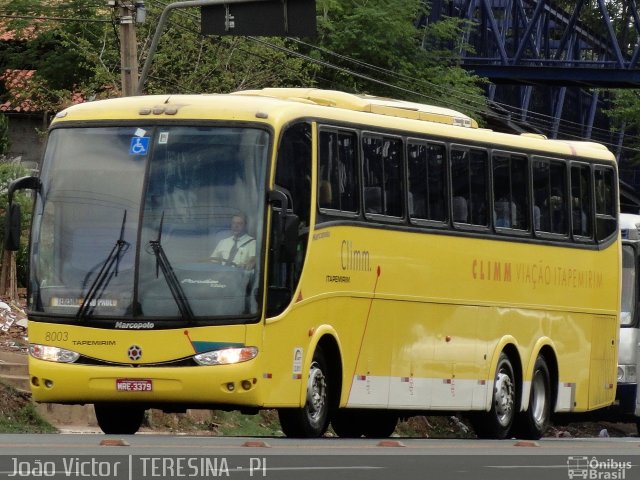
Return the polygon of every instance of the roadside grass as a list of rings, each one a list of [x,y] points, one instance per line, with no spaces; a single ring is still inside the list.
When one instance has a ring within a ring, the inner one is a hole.
[[[9,385],[0,382],[0,433],[56,433],[57,429],[39,415],[34,405],[28,396],[18,391]]]

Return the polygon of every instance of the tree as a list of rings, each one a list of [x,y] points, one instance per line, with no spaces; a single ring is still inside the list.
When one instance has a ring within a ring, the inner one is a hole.
[[[258,39],[245,37],[219,36],[200,36],[200,21],[197,9],[174,10],[162,36],[156,55],[152,60],[150,75],[145,87],[146,93],[219,93],[245,89],[301,85],[309,85],[312,81],[312,74],[317,67],[288,52],[297,53],[298,47],[289,40],[280,38]],[[145,46],[149,44],[155,31],[156,20],[160,15],[164,2],[152,1],[148,6],[147,22],[138,28],[138,37],[145,60]]]
[[[315,86],[381,95],[453,107],[475,115],[485,107],[480,80],[458,67],[459,59],[452,53],[461,36],[461,21],[453,19],[431,25],[416,23],[426,13],[423,0],[318,0],[318,37],[301,42],[293,39],[201,36],[198,9],[178,10],[173,12],[154,59],[145,91],[149,93],[204,92],[221,92],[270,86]],[[67,105],[75,94],[88,99],[119,96],[119,48],[114,26],[106,22],[114,12],[103,2],[88,2],[84,0],[10,0],[2,12],[18,15],[78,19],[78,21],[13,19],[8,26],[23,34],[23,40],[0,46],[0,63],[11,68],[27,68],[37,70],[26,94],[48,110],[55,111]],[[147,0],[147,23],[138,26],[139,51],[143,61],[159,16],[167,1]]]
[[[628,89],[624,90],[612,90],[612,100],[610,108],[604,112],[612,119],[612,123],[616,124],[616,128],[624,128],[627,133],[626,137],[628,144],[627,152],[632,151],[630,160],[635,164],[640,163],[640,141],[637,135],[629,135],[628,132],[636,132],[640,131],[640,92],[636,89]]]
[[[461,110],[475,116],[486,109],[486,103],[481,86],[482,80],[459,67],[460,59],[454,52],[459,51],[464,24],[460,19],[449,18],[443,21],[431,24],[418,21],[425,18],[427,11],[424,1],[417,0],[318,0],[319,13],[318,38],[314,44],[341,56],[334,55],[332,61],[343,70],[322,67],[315,78],[319,85],[398,98],[439,105]],[[352,75],[355,70],[358,76]]]
[[[91,89],[97,76],[104,80],[104,70],[110,70],[111,80],[116,79],[119,72],[111,59],[117,60],[117,54],[111,57],[108,52],[117,51],[116,43],[105,2],[90,2],[75,0],[62,2],[54,0],[35,1],[31,0],[10,0],[3,7],[2,13],[13,18],[4,23],[5,30],[13,32],[13,40],[0,43],[0,64],[10,69],[34,70],[35,74],[21,89],[20,94],[26,96],[43,111],[56,111],[66,106],[80,96],[88,97],[97,93]],[[100,89],[107,89],[111,83],[105,80]],[[107,45],[113,42],[113,47]]]

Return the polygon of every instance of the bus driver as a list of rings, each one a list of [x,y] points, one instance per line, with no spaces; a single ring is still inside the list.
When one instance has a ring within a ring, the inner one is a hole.
[[[232,217],[231,224],[232,236],[223,239],[218,243],[210,257],[210,261],[226,265],[248,269],[252,269],[255,265],[255,258],[256,244],[255,239],[246,233],[247,222],[245,214],[236,214]]]

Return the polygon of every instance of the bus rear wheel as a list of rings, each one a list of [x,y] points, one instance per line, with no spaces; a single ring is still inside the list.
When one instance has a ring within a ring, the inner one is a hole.
[[[141,407],[132,406],[124,404],[94,404],[94,409],[98,425],[105,434],[123,434],[127,435],[136,433],[144,421],[145,409]]]
[[[538,440],[543,435],[549,423],[551,412],[551,389],[549,369],[543,357],[538,357],[535,362],[531,385],[531,389],[529,403],[527,411],[521,413],[516,420],[516,433],[521,438]]]
[[[318,348],[314,354],[308,376],[305,406],[293,409],[287,408],[278,410],[279,419],[283,433],[288,437],[307,438],[320,437],[325,433],[329,425],[330,401],[330,383],[328,367],[322,349]]]
[[[362,436],[369,438],[385,438],[390,436],[394,432],[397,425],[398,415],[385,411],[340,409],[334,415],[331,421],[332,428],[339,437],[346,438],[359,438]]]
[[[473,414],[470,418],[476,434],[479,438],[496,439],[502,439],[506,438],[510,431],[514,420],[517,402],[517,395],[516,382],[512,364],[508,356],[503,351],[499,358],[496,370],[493,386],[491,409],[487,412],[480,412]]]

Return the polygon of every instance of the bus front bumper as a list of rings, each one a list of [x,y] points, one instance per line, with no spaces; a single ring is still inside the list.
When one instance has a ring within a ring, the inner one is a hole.
[[[77,404],[103,402],[127,402],[144,403],[150,405],[161,404],[208,405],[236,405],[240,407],[261,407],[261,383],[263,379],[257,376],[257,366],[255,360],[232,365],[177,367],[143,367],[134,368],[115,366],[97,366],[57,363],[39,360],[29,357],[30,386],[33,398],[36,402]]]

